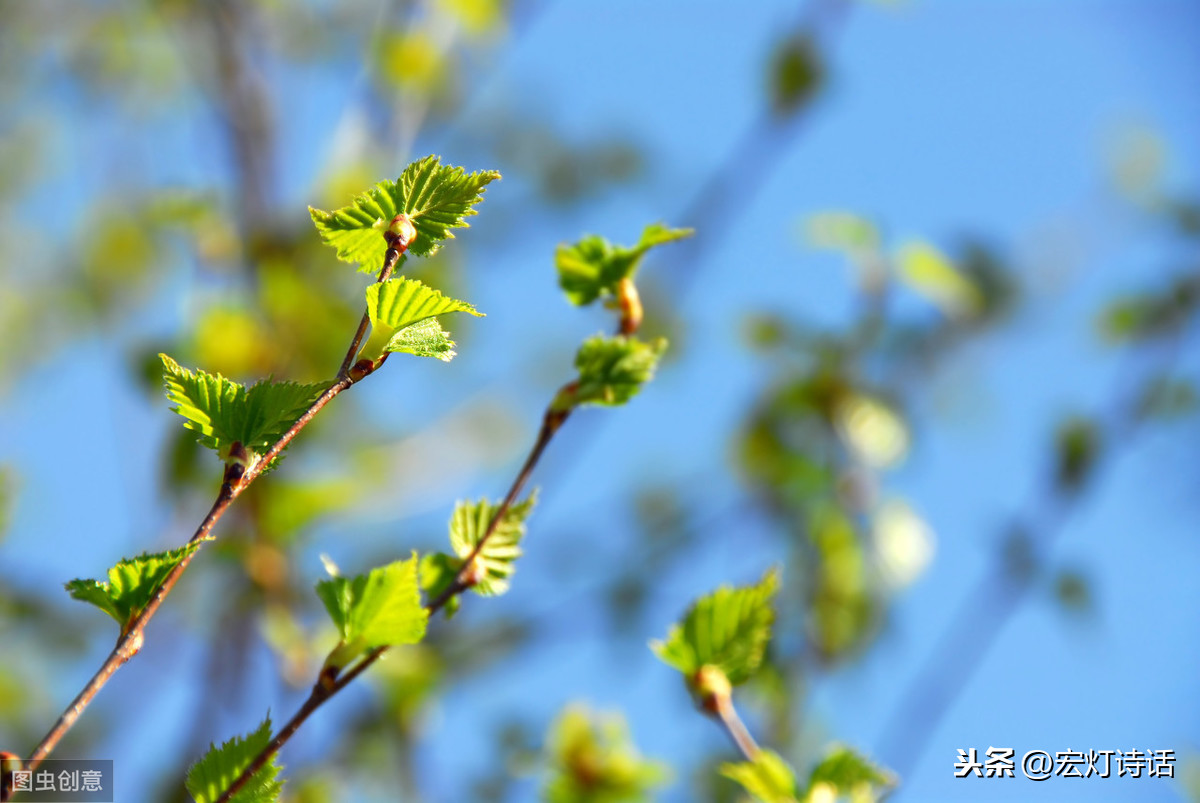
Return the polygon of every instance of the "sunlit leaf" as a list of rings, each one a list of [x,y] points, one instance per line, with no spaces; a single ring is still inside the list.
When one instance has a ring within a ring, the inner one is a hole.
[[[797,794],[795,772],[775,751],[761,750],[752,761],[722,764],[720,770],[722,775],[738,783],[757,800],[766,803],[795,803]]]
[[[901,248],[898,256],[899,277],[913,289],[936,305],[948,316],[954,318],[972,317],[982,309],[983,301],[978,290],[948,258],[929,243],[915,242]]]
[[[424,637],[428,614],[421,601],[417,573],[418,560],[415,556],[407,561],[397,561],[353,578],[334,576],[317,584],[316,591],[327,610],[341,637],[335,662],[340,666],[369,649],[386,646],[417,643]]]
[[[584,342],[578,352],[575,363],[580,375],[574,386],[559,395],[554,404],[555,409],[567,409],[584,404],[621,405],[636,395],[643,385],[652,379],[659,360],[667,346],[666,339],[660,338],[648,343],[631,336],[610,336],[597,335]]]
[[[160,354],[164,369],[163,374],[168,399],[176,405],[173,410],[184,418],[186,427],[199,433],[200,442],[216,451],[224,460],[229,458],[232,444],[238,442],[252,455],[260,455],[273,445],[326,388],[323,384],[302,384],[264,380],[247,388],[220,375],[184,369],[166,354]]]
[[[471,588],[481,595],[497,595],[508,590],[509,578],[515,571],[515,562],[522,554],[520,543],[525,533],[525,521],[536,503],[536,493],[523,501],[509,506],[474,559],[478,578]],[[455,554],[462,560],[468,557],[487,531],[499,507],[484,499],[474,502],[458,502],[450,523],[450,541]]]
[[[367,289],[367,307],[372,325],[372,335],[362,353],[372,358],[383,352],[401,352],[448,361],[455,355],[454,343],[436,320],[435,316],[456,312],[465,312],[474,316],[483,316],[472,305],[446,296],[415,279],[399,278],[370,285]]]
[[[182,561],[199,548],[202,542],[196,541],[178,549],[154,554],[144,554],[131,559],[124,559],[108,570],[108,581],[74,579],[64,586],[73,598],[92,604],[109,614],[121,627],[123,633],[132,621],[145,607],[168,574]]]
[[[572,245],[560,245],[556,251],[555,260],[561,287],[573,304],[586,305],[600,297],[614,295],[619,281],[634,276],[644,255],[652,248],[691,236],[692,229],[670,229],[659,222],[645,227],[637,244],[631,247],[618,246],[599,236],[589,236]]]
[[[835,745],[811,773],[805,798],[806,803],[847,797],[856,802],[870,803],[880,799],[881,794],[896,783],[893,776],[886,770],[876,765],[849,747]]]
[[[652,641],[651,647],[661,660],[679,670],[689,681],[703,666],[719,667],[731,684],[737,685],[749,679],[759,666],[770,637],[774,616],[771,601],[779,586],[779,573],[770,569],[756,585],[737,588],[726,586],[696,601],[679,624],[672,626],[665,641]]]
[[[464,219],[477,213],[474,208],[481,200],[487,184],[501,177],[497,171],[464,172],[463,168],[441,165],[438,157],[430,156],[408,165],[398,181],[384,181],[354,199],[350,205],[331,212],[310,208],[310,214],[324,242],[335,248],[340,259],[357,264],[362,272],[375,273],[381,269],[387,246],[382,234],[396,214],[404,212],[416,226],[417,235],[407,252],[421,257],[436,253],[442,241],[453,238],[452,228],[469,226]]]
[[[218,747],[211,745],[209,751],[189,769],[186,778],[186,788],[196,803],[214,803],[271,741],[271,723],[269,716],[255,731],[244,737],[235,737]],[[277,762],[277,757],[273,756],[231,799],[231,803],[274,803],[280,799],[283,782],[278,776],[282,768]]]

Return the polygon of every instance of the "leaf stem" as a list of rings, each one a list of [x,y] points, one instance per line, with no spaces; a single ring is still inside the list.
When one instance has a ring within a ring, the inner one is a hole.
[[[727,733],[747,761],[754,761],[760,751],[759,746],[737,713],[730,696],[721,696],[717,701],[713,715]]]
[[[376,365],[358,366],[353,363],[370,322],[369,313],[365,313],[350,344],[336,379],[268,450],[260,459],[242,472],[240,465],[233,464],[227,469],[217,498],[188,543],[212,540],[211,531],[232,504],[331,400],[376,369]],[[50,730],[29,755],[22,768],[33,770],[51,753],[118,669],[139,652],[144,642],[144,629],[195,556],[195,551],[188,554],[169,572],[145,606],[123,630],[115,647],[97,671],[64,711]],[[412,239],[399,237],[390,231],[384,235],[388,242],[385,262],[377,279],[380,283],[388,279]],[[12,796],[11,782],[0,788],[0,801],[9,801]]]

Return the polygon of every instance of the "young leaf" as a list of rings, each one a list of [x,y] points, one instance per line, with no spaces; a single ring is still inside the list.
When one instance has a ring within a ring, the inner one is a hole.
[[[374,358],[385,352],[402,352],[435,357],[446,362],[454,356],[454,343],[436,321],[435,316],[455,312],[464,312],[476,316],[483,316],[472,305],[446,296],[416,280],[399,278],[370,285],[366,290],[367,306],[372,325],[372,336],[362,352],[368,357]]]
[[[131,559],[124,559],[108,570],[108,581],[103,583],[95,580],[74,579],[64,585],[73,598],[96,606],[111,616],[120,625],[122,634],[133,620],[145,607],[168,574],[189,555],[198,549],[202,542],[198,541],[174,550],[153,554],[144,554]]]
[[[432,357],[448,363],[456,355],[455,343],[441,326],[437,320],[433,318],[399,329],[384,347],[384,351],[406,353],[417,356]]]
[[[508,578],[515,572],[515,560],[522,554],[519,544],[525,533],[525,521],[536,502],[536,494],[531,494],[528,498],[509,507],[474,559],[478,580],[470,587],[477,593],[487,596],[503,594],[509,587]],[[458,557],[465,560],[472,552],[487,530],[498,509],[484,498],[476,502],[458,502],[450,523],[450,537],[452,548]]]
[[[894,778],[888,771],[876,765],[850,748],[836,744],[823,760],[815,767],[810,776],[806,799],[815,799],[821,789],[827,792],[822,799],[832,799],[846,796],[855,799],[875,800],[877,791],[894,785]]]
[[[652,379],[658,362],[667,345],[666,339],[660,338],[648,343],[631,336],[611,336],[597,335],[584,342],[577,353],[575,364],[579,374],[577,382],[555,400],[554,407],[559,410],[568,409],[583,404],[622,405],[637,393],[643,384]]]
[[[632,247],[616,246],[600,236],[588,236],[573,245],[560,245],[556,252],[556,266],[561,287],[572,303],[580,306],[590,304],[599,297],[615,295],[617,283],[624,279],[633,277],[645,253],[655,246],[692,236],[692,229],[670,229],[659,222],[645,228],[638,243]]]
[[[323,242],[335,248],[340,259],[358,264],[361,272],[377,273],[382,267],[387,246],[382,233],[396,215],[402,212],[408,215],[416,227],[417,235],[406,251],[420,257],[436,253],[442,241],[453,238],[450,228],[469,226],[464,219],[477,213],[473,207],[481,201],[487,184],[501,176],[497,171],[466,172],[460,167],[441,165],[438,156],[430,156],[409,165],[397,181],[384,181],[357,197],[345,208],[328,212],[310,207],[310,214]]]
[[[214,803],[248,766],[255,757],[271,742],[271,723],[269,716],[256,730],[245,737],[235,737],[218,748],[213,744],[207,753],[188,770],[185,786],[196,803]],[[271,761],[255,772],[250,781],[232,797],[232,803],[274,803],[279,800],[283,782],[276,777],[282,769],[273,756]]]
[[[417,577],[417,560],[416,556],[406,561],[397,561],[353,578],[333,577],[317,584],[316,591],[329,613],[341,636],[341,643],[336,651],[338,665],[342,665],[367,650],[377,647],[417,643],[424,637],[428,614],[421,601]]]
[[[166,354],[160,354],[167,398],[176,405],[172,409],[184,418],[186,427],[197,432],[201,443],[215,450],[222,459],[229,459],[231,445],[237,441],[252,455],[259,455],[268,450],[327,387],[322,384],[301,384],[263,380],[248,388],[217,374],[184,369]]]
[[[421,561],[419,571],[421,587],[429,599],[437,599],[453,585],[464,562],[459,558],[439,552],[425,555]],[[456,595],[447,600],[443,608],[447,619],[451,619],[460,607],[460,598]]]
[[[763,803],[796,803],[796,780],[794,770],[776,753],[769,750],[761,750],[752,761],[722,764],[719,771],[722,775],[738,783],[750,794]]]
[[[721,670],[731,684],[737,685],[748,679],[759,667],[770,635],[774,616],[770,603],[779,586],[778,572],[773,569],[766,573],[758,584],[737,589],[726,586],[696,601],[685,616],[683,622],[672,627],[665,642],[653,641],[651,647],[661,660],[677,669],[691,680],[704,666],[713,666]]]

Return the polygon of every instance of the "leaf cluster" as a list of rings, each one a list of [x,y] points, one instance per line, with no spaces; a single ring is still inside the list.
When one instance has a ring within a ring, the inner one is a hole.
[[[432,155],[408,165],[397,181],[385,180],[353,199],[349,205],[333,211],[324,211],[310,207],[310,215],[323,241],[335,249],[340,260],[358,264],[361,272],[378,273],[383,264],[387,246],[382,233],[398,213],[407,214],[417,229],[417,236],[408,247],[408,253],[424,257],[436,253],[442,241],[454,238],[450,229],[469,226],[465,218],[478,213],[473,207],[481,201],[487,185],[501,176],[497,171],[466,172],[463,168],[440,164],[440,158]]]
[[[560,286],[571,302],[580,306],[589,304],[601,297],[610,297],[616,294],[618,284],[623,280],[633,278],[645,254],[654,247],[692,236],[693,229],[671,229],[660,223],[654,223],[644,229],[638,242],[633,246],[617,246],[600,236],[590,235],[571,245],[560,245],[556,252],[555,260]]]

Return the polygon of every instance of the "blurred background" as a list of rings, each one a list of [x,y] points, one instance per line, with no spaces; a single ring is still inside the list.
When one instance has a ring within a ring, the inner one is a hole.
[[[653,252],[640,274],[649,331],[673,342],[658,378],[626,408],[579,413],[556,439],[535,478],[541,498],[511,592],[498,599],[471,598],[421,646],[395,655],[316,715],[283,752],[289,800],[517,801],[535,799],[554,773],[571,772],[569,704],[622,717],[639,753],[670,767],[669,780],[630,799],[734,801],[739,792],[713,768],[735,756],[721,731],[697,713],[677,675],[646,650],[700,593],[782,566],[784,583],[768,668],[737,698],[753,732],[802,769],[837,741],[852,745],[898,774],[893,800],[1200,800],[1200,672],[1196,321],[1200,290],[1200,5],[1186,0],[761,0],[751,3],[524,0],[133,0],[0,2],[0,748],[26,754],[112,647],[112,623],[60,590],[73,577],[100,577],[119,558],[183,543],[219,487],[220,463],[193,443],[161,395],[156,353],[237,378],[329,379],[360,313],[364,278],[320,244],[305,207],[334,208],[428,152],[470,169],[500,169],[470,229],[409,272],[478,306],[488,318],[453,322],[461,356],[450,364],[401,358],[326,410],[291,449],[289,461],[244,496],[149,629],[144,652],[117,675],[55,755],[115,759],[120,800],[183,800],[182,773],[208,746],[296,708],[334,638],[313,592],[325,553],[349,573],[443,544],[455,499],[503,494],[582,338],[612,325],[604,310],[571,308],[555,286],[553,248],[589,232],[630,244],[650,221],[697,228],[695,239]],[[958,749],[1176,750],[1175,779],[955,780]]]

